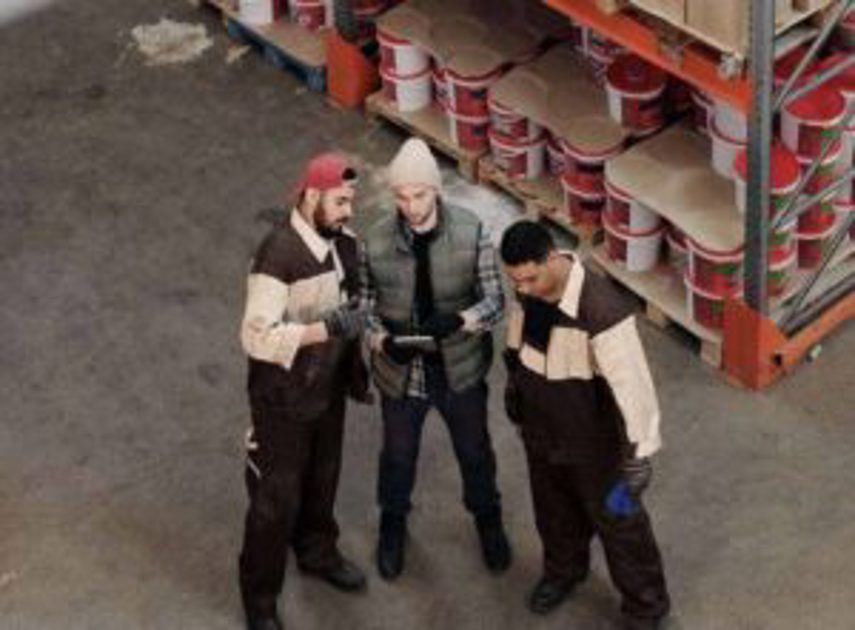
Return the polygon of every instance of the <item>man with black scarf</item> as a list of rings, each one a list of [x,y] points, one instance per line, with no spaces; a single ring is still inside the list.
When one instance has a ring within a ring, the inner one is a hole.
[[[423,424],[428,411],[434,406],[447,424],[463,480],[465,505],[476,521],[484,561],[490,571],[498,573],[508,568],[512,554],[503,528],[499,493],[496,487],[496,463],[487,426],[487,388],[485,377],[492,362],[492,328],[503,316],[504,302],[494,248],[481,221],[470,212],[442,201],[440,170],[427,145],[417,138],[406,141],[388,168],[397,210],[380,219],[365,235],[361,281],[363,305],[369,314],[373,378],[381,394],[384,435],[380,460],[378,490],[381,518],[377,560],[379,572],[386,579],[395,579],[403,570],[407,526]],[[432,337],[432,347],[405,345],[402,337],[415,335]]]

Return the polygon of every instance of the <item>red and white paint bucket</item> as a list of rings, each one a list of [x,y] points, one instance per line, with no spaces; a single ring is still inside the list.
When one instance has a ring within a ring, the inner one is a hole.
[[[562,176],[566,171],[566,156],[562,147],[561,140],[556,138],[551,132],[547,134],[547,141],[546,146],[548,170],[551,175],[558,177]]]
[[[844,151],[842,142],[831,149],[828,154],[819,164],[813,175],[805,186],[804,191],[809,194],[813,194],[820,193],[834,183],[842,173],[841,165]],[[799,156],[798,160],[803,174],[805,176],[816,160],[813,158]]]
[[[798,216],[798,234],[812,234],[824,232],[827,228],[835,223],[836,216],[833,199],[830,197],[815,204]]]
[[[745,114],[725,101],[717,99],[713,99],[713,117],[716,129],[723,136],[737,142],[746,143],[748,135],[747,118]]]
[[[659,228],[662,223],[661,217],[627,193],[606,180],[605,185],[607,196],[607,201],[605,214],[610,224],[618,229],[634,233],[644,233]]]
[[[814,158],[819,156],[825,143],[833,131],[844,120],[846,113],[846,100],[840,92],[827,86],[823,86],[788,104],[783,110],[781,120],[781,135],[786,145],[800,156]]]
[[[662,226],[643,232],[632,232],[613,225],[606,215],[603,220],[603,225],[605,232],[605,244],[606,252],[610,259],[631,272],[644,272],[653,270],[657,266],[660,256],[664,230]]]
[[[566,173],[560,178],[564,195],[564,204],[566,214],[574,224],[589,227],[599,227],[602,222],[602,215],[605,209],[606,197],[604,191],[597,191],[585,186],[576,176]]]
[[[493,160],[497,167],[504,172],[512,179],[535,179],[541,176],[544,169],[546,140],[545,135],[541,134],[540,138],[533,140],[515,140],[497,132],[496,128],[490,128],[489,133],[489,140]]]
[[[797,266],[798,256],[798,252],[795,242],[791,247],[787,255],[777,261],[770,262],[767,272],[767,291],[768,295],[774,297],[782,295],[790,283]]]
[[[434,99],[440,106],[443,110],[448,107],[448,83],[444,67],[437,62],[435,60],[434,63],[431,74],[434,91]]]
[[[701,289],[715,295],[726,295],[731,294],[741,289],[743,280],[743,268],[744,252],[742,247],[729,251],[717,251],[706,248],[690,237],[687,241],[689,253],[689,271],[695,285]]]
[[[322,0],[292,0],[290,5],[291,15],[291,20],[302,27],[312,31],[316,31],[327,26],[327,4]]]
[[[732,180],[736,179],[735,163],[736,159],[740,152],[746,148],[746,143],[738,140],[733,139],[725,135],[718,129],[717,125],[714,121],[711,127],[712,149],[712,165],[714,170],[721,176]]]
[[[659,69],[649,64],[635,55],[628,54],[619,56],[608,68],[606,75],[606,86],[610,116],[621,125],[640,135],[646,135],[661,128],[665,123],[663,97],[667,84],[667,75]]]
[[[695,321],[705,327],[716,330],[722,329],[724,325],[724,316],[725,304],[728,299],[740,298],[742,294],[742,289],[723,294],[714,293],[707,290],[692,279],[691,273],[687,272],[684,276],[687,299],[687,310]]]
[[[498,68],[486,74],[479,76],[465,76],[449,68],[446,72],[448,84],[448,98],[450,108],[461,115],[480,117],[489,117],[488,92],[490,86],[501,76],[501,72]]]
[[[518,142],[526,142],[540,139],[543,134],[542,127],[529,118],[503,105],[493,98],[488,98],[488,105],[492,128],[497,134]]]
[[[685,240],[685,235],[677,228],[672,224],[668,224],[665,229],[665,239],[667,247],[667,256],[669,265],[676,271],[682,275],[688,268],[688,249]]]
[[[248,24],[255,25],[260,25],[269,24],[279,18],[280,14],[280,4],[279,0],[241,0],[238,4],[238,10],[241,20]]]
[[[618,155],[625,149],[622,142],[603,151],[594,153],[583,150],[562,139],[561,141],[565,156],[565,175],[574,177],[578,187],[585,190],[600,192],[604,192],[604,174],[605,162],[609,159]]]
[[[776,216],[779,210],[787,204],[799,185],[802,172],[797,157],[787,148],[780,144],[774,144],[770,152],[770,218]],[[735,197],[737,209],[744,214],[746,210],[747,178],[747,151],[741,150],[737,156],[734,165],[734,170],[736,177]]]
[[[833,223],[822,232],[813,233],[797,234],[798,252],[798,266],[802,269],[812,269],[817,267],[821,264],[822,260],[828,249],[829,244],[834,234],[836,225]]]
[[[489,132],[490,120],[489,116],[470,116],[456,112],[449,107],[446,112],[452,142],[460,148],[479,151],[489,147]]]
[[[694,115],[693,116],[694,127],[700,133],[709,137],[713,121],[714,106],[711,100],[701,92],[693,90],[691,94]]]
[[[432,98],[432,89],[431,78],[429,69],[425,69],[421,73],[405,76],[400,76],[388,69],[381,67],[380,72],[382,78],[384,94],[388,100],[395,104],[396,108],[402,112],[418,111],[430,105]]]
[[[430,62],[430,57],[427,52],[417,45],[407,40],[395,37],[383,31],[381,26],[377,32],[377,37],[380,48],[380,67],[397,75],[406,76],[420,74],[429,68]]]

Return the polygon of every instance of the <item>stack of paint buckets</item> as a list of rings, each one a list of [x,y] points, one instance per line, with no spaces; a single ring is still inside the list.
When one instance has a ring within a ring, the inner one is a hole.
[[[638,56],[630,54],[621,54],[610,64],[606,73],[606,88],[608,99],[608,108],[611,117],[625,128],[635,137],[644,137],[657,131],[665,125],[664,96],[668,83],[666,73],[646,62]]]
[[[773,297],[782,295],[792,279],[797,263],[797,247],[796,234],[797,222],[794,220],[770,232],[768,243],[768,259],[767,290],[769,295]],[[769,218],[770,223],[775,221],[791,202],[802,178],[799,162],[795,154],[782,144],[774,144],[770,153],[770,185]],[[745,213],[746,201],[748,165],[747,152],[743,150],[737,157],[735,163],[736,179],[736,205],[741,212]]]
[[[538,177],[537,169],[542,170],[542,147],[539,158],[536,147],[518,147],[497,135],[494,141],[490,136],[491,118],[506,131],[505,138],[514,138],[520,143],[539,142],[539,129],[531,121],[497,104],[491,109],[489,89],[504,73],[504,60],[502,55],[484,46],[462,46],[444,66],[435,59],[437,82],[443,91],[444,107],[452,141],[462,149],[480,151],[492,146],[498,148],[503,163],[520,177]]]
[[[599,85],[605,84],[607,70],[623,51],[621,47],[588,27],[579,27],[579,40],[576,46],[577,51],[581,53],[590,70],[595,82]]]
[[[605,234],[605,250],[609,258],[629,271],[636,272],[652,271],[658,265],[665,228],[660,216],[633,198],[610,181],[606,180],[605,187],[607,196],[606,209],[603,219]]]
[[[543,173],[546,159],[547,134],[543,128],[531,119],[503,105],[491,96],[488,101],[490,119],[489,138],[491,152],[494,164],[512,179],[536,179]]]
[[[807,171],[820,156],[826,142],[833,142],[832,146],[803,190],[808,196],[819,193],[833,183],[840,173],[840,167],[844,152],[844,145],[840,138],[831,138],[833,131],[839,127],[846,115],[847,101],[841,92],[830,86],[822,86],[787,104],[782,112],[781,123],[781,134],[784,142],[797,156],[803,172]],[[819,266],[835,230],[834,192],[818,202],[798,217],[797,237],[798,241],[798,263],[800,268],[814,268]],[[853,159],[849,156],[849,165]]]
[[[394,36],[380,28],[377,32],[377,37],[380,48],[380,72],[385,97],[401,112],[411,112],[423,109],[432,103],[431,57],[425,50],[413,42]]]
[[[605,182],[605,162],[623,152],[624,148],[623,138],[618,139],[612,146],[606,145],[594,151],[574,144],[567,139],[561,138],[557,140],[562,148],[563,158],[563,173],[561,177],[561,184],[563,189],[565,213],[574,225],[586,230],[599,228],[602,224],[607,198]]]

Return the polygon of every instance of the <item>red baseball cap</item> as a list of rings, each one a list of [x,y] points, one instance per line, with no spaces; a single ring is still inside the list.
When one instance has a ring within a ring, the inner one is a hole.
[[[294,192],[294,196],[297,197],[309,188],[315,189],[323,192],[346,184],[355,184],[357,179],[357,173],[349,164],[345,157],[337,153],[327,152],[313,158],[307,163],[302,176]]]

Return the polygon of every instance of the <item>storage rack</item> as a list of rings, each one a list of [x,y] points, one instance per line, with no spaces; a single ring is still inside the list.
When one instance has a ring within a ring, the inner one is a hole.
[[[744,301],[730,300],[725,307],[725,322],[721,337],[721,366],[731,380],[756,390],[768,386],[800,362],[824,337],[855,316],[855,268],[850,245],[845,246],[853,219],[851,212],[838,228],[822,263],[815,272],[798,275],[795,290],[783,304],[770,304],[766,284],[767,238],[771,225],[768,219],[770,182],[770,155],[774,114],[793,99],[832,78],[832,72],[821,73],[796,89],[792,88],[848,10],[852,9],[853,0],[838,0],[829,4],[822,27],[789,81],[778,91],[774,92],[773,73],[776,30],[774,0],[754,0],[751,4],[751,38],[748,76],[724,76],[723,56],[690,46],[677,57],[661,47],[655,30],[629,13],[603,13],[594,0],[544,0],[545,4],[580,24],[595,30],[656,65],[674,74],[690,84],[728,102],[749,115],[747,208],[744,223],[745,246]],[[803,202],[798,195],[774,223],[790,220],[809,208],[812,201],[826,197],[830,191],[851,181],[853,174],[851,167],[837,182],[814,198]],[[607,268],[617,279],[631,285],[632,280]],[[839,130],[846,127],[854,114],[851,110]],[[819,159],[803,180],[808,180],[818,165]]]

